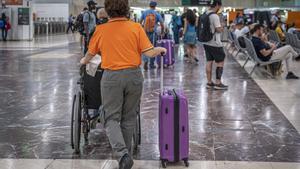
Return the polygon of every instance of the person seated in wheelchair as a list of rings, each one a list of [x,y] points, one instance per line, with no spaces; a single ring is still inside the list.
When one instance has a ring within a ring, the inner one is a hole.
[[[101,83],[102,106],[101,107],[100,119],[104,126],[116,159],[119,161],[119,169],[130,169],[133,165],[133,161],[130,153],[131,151],[133,134],[136,126],[136,113],[139,107],[143,86],[143,76],[140,68],[142,60],[142,54],[149,57],[154,57],[158,56],[162,53],[166,53],[166,49],[158,47],[154,48],[141,25],[137,23],[133,22],[128,19],[130,7],[129,6],[128,0],[105,0],[105,9],[111,19],[105,24],[97,26],[95,33],[91,40],[87,54],[80,62],[82,64],[88,64],[91,59],[97,54],[101,54],[102,60],[101,67],[104,71]]]
[[[97,12],[97,19],[96,24],[99,25],[103,24],[108,22],[108,15],[104,8],[100,8]]]
[[[86,70],[85,71],[86,67],[85,65],[81,67],[81,72],[83,83],[83,90],[85,95],[84,98],[85,98],[84,103],[88,112],[88,120],[90,120],[92,125],[91,126],[92,129],[96,127],[96,124],[98,120],[99,113],[99,109],[102,103],[101,96],[100,85],[103,72],[100,65],[99,66],[97,71],[96,72],[95,76],[92,76],[88,74]],[[104,24],[108,22],[108,16],[104,8],[102,8],[97,11],[97,25],[99,25]],[[93,36],[95,29],[91,32],[91,36]]]
[[[258,24],[254,26],[255,27],[251,30],[252,38],[252,42],[255,49],[257,55],[260,60],[265,62],[273,60],[285,60],[286,64],[286,68],[288,73],[286,77],[286,79],[299,79],[299,77],[294,74],[290,69],[290,66],[292,62],[292,58],[298,56],[298,53],[294,51],[294,50],[290,45],[286,45],[282,47],[278,48],[279,47],[275,44],[268,42],[266,42],[266,38],[264,34],[264,26],[260,24]]]

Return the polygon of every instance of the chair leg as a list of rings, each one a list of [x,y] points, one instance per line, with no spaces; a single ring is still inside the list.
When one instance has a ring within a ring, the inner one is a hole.
[[[250,73],[250,75],[251,77],[253,73],[257,66],[256,64]]]
[[[234,57],[235,59],[237,57],[240,52],[240,50],[237,50],[237,52]]]
[[[232,46],[230,44],[229,52],[232,56],[235,51],[235,47],[230,47]],[[232,48],[232,51],[230,53],[230,49]]]
[[[228,48],[231,49],[231,47],[232,43],[230,41],[228,44]]]
[[[229,49],[228,46],[230,43],[227,42],[225,46],[226,49]]]
[[[242,67],[243,68],[245,68],[246,65],[250,59],[248,57]]]
[[[275,76],[267,70],[263,69],[263,72],[267,73],[265,74],[267,75],[273,79],[275,79]]]
[[[224,48],[225,53],[226,57],[229,56],[229,52],[228,49]]]

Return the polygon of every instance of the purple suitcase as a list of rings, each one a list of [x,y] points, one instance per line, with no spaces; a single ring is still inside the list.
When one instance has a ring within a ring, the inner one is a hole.
[[[161,69],[161,92],[159,100],[159,142],[160,158],[162,163],[162,167],[166,169],[167,162],[178,162],[183,160],[187,168],[189,165],[188,161],[189,155],[189,129],[188,106],[188,101],[182,90],[163,90],[163,69]]]
[[[167,39],[161,39],[163,40],[158,40],[157,42],[157,46],[159,47],[163,47],[167,49],[167,53],[163,60],[163,64],[165,68],[166,67],[173,66],[175,62],[175,52],[174,48],[175,42],[173,40]],[[161,57],[157,57],[157,64],[160,66]]]

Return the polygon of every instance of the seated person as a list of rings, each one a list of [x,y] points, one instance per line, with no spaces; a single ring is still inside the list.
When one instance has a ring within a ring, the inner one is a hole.
[[[236,37],[235,36],[234,32],[235,32],[236,27],[235,23],[232,22],[229,27],[229,32],[232,38]],[[233,45],[233,44],[232,43],[232,45]]]
[[[243,21],[241,22],[236,24],[236,28],[234,32],[234,33],[236,37],[236,38],[240,38],[239,37],[247,35],[248,32],[249,34],[250,29],[249,31],[249,26],[245,26]]]
[[[289,26],[288,30],[288,34],[289,33],[293,34],[300,31],[300,29],[298,29],[295,27],[295,23],[293,23]]]
[[[229,25],[229,30],[230,32],[234,32],[235,30],[235,24],[231,21]]]
[[[103,24],[109,21],[108,20],[109,17],[105,10],[105,8],[102,8],[98,10],[97,13],[97,20],[96,24],[98,25]]]
[[[283,42],[285,41],[285,36],[284,32],[282,28],[282,22],[280,21],[279,20],[275,30],[279,36],[280,40]]]
[[[298,39],[300,39],[300,29],[298,28],[296,28],[295,23],[293,23],[289,26],[288,33],[295,34],[297,35]]]
[[[288,74],[287,73],[286,79],[300,79],[294,73],[290,71],[290,67],[292,60],[293,57],[297,57],[298,55],[290,45],[287,45],[283,47],[277,49],[277,47],[275,44],[269,43],[264,42],[262,39],[263,38],[264,26],[260,24],[258,24],[251,30],[252,36],[252,42],[253,44],[258,57],[260,60],[265,62],[273,60],[284,59],[286,63],[286,67]]]
[[[243,21],[241,22],[236,24],[236,28],[234,32],[234,34],[237,39],[239,43],[240,47],[245,48],[246,48],[245,42],[243,36],[249,37],[249,33],[250,31],[249,27],[250,23],[249,23],[246,25],[245,26]]]

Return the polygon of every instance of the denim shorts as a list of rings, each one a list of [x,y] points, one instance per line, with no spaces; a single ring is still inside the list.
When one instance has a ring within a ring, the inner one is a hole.
[[[196,32],[187,32],[184,37],[184,43],[188,45],[196,45],[197,41],[196,39],[197,37]]]

